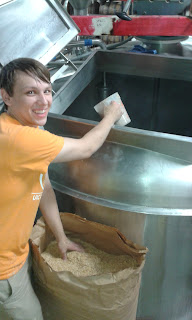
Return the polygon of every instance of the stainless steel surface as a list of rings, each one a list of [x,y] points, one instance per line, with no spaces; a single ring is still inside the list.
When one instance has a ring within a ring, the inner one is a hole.
[[[67,76],[67,71],[69,71],[69,66],[66,62],[66,64],[63,64],[62,67],[57,70],[51,77],[51,82],[53,85],[53,90],[54,88],[54,83],[57,79],[59,81],[61,79],[66,76]],[[75,72],[73,68],[73,71],[71,71],[71,75]]]
[[[0,0],[0,6],[3,5],[7,4],[8,2],[15,1],[13,0]]]
[[[191,320],[192,308],[192,290],[190,285],[192,258],[190,252],[192,217],[192,203],[191,199],[192,183],[192,158],[191,147],[192,139],[191,118],[192,114],[190,95],[185,93],[191,91],[192,79],[192,65],[190,57],[157,56],[119,52],[100,51],[90,56],[77,72],[60,90],[54,98],[52,112],[64,112],[64,117],[56,116],[48,121],[48,128],[57,134],[79,137],[86,133],[96,121],[100,120],[98,116],[94,111],[93,106],[102,100],[103,88],[107,88],[108,95],[118,91],[132,120],[129,127],[119,128],[112,130],[105,145],[89,160],[56,165],[50,168],[50,174],[61,210],[71,211],[90,219],[118,227],[131,240],[145,245],[149,248],[149,252],[143,274],[137,314],[139,318],[158,320]],[[167,134],[162,132],[180,134],[181,136]]]
[[[89,56],[89,57],[79,69],[69,82],[65,83],[54,97],[51,112],[61,114],[66,110],[79,95],[91,82],[98,74],[103,72],[110,73],[117,75],[114,84],[118,81],[119,75],[123,75],[143,77],[144,80],[148,81],[148,78],[155,79],[183,80],[188,81],[192,81],[192,66],[191,59],[187,57],[187,58],[167,56],[141,54],[118,52],[112,52],[107,50],[105,51],[98,51]],[[123,94],[128,96],[132,91],[127,87]],[[138,93],[145,84],[145,82],[139,87],[136,87]]]
[[[79,30],[70,17],[63,8],[58,1],[50,0],[16,0],[0,6],[0,16],[1,14],[0,25],[1,36],[0,39],[0,63],[3,65],[13,59],[20,57],[30,57],[38,60],[45,64],[46,64],[67,44],[77,35]]]
[[[130,128],[113,127],[103,147],[94,155],[90,159],[61,164],[50,165],[49,172],[52,183],[56,191],[57,199],[60,209],[76,213],[89,219],[117,227],[131,240],[149,247],[142,279],[137,317],[156,320],[191,320],[192,308],[192,287],[190,283],[192,259],[191,250],[192,234],[191,230],[192,222],[191,194],[192,190],[191,168],[192,158],[192,138],[184,137]],[[95,122],[77,119],[71,117],[55,115],[51,115],[45,128],[61,136],[81,137],[94,126]]]
[[[192,136],[191,118],[192,114],[190,95],[185,93],[191,91],[192,82],[192,63],[190,58],[154,55],[139,54],[119,52],[103,51],[97,51],[88,58],[71,79],[63,85],[60,82],[60,89],[54,97],[51,112],[58,113],[78,118],[99,121],[100,117],[95,113],[93,107],[107,96],[117,91],[120,95],[130,117],[132,121],[128,126],[136,128],[188,136]]]
[[[192,154],[190,149],[192,142],[192,138],[147,131],[130,128],[121,128],[115,126],[116,130],[112,130],[108,138],[109,141],[103,145],[91,159],[69,163],[62,163],[50,166],[52,175],[54,171],[54,181],[67,190],[75,189],[83,197],[88,195],[92,202],[102,202],[106,207],[109,202],[112,208],[126,210],[147,214],[180,215],[185,216],[192,215],[192,201],[191,197],[192,187]],[[47,128],[59,135],[63,135],[79,137],[86,133],[93,125],[93,121],[86,121],[82,122],[78,119],[63,117],[59,118],[55,115],[48,123]],[[92,178],[87,180],[88,177]]]
[[[109,95],[118,91],[131,119],[131,123],[126,126],[131,127],[155,131],[183,135],[188,136],[192,136],[191,118],[192,114],[190,96],[185,93],[190,92],[192,83],[190,81],[167,79],[162,79],[150,77],[125,75],[121,74],[106,73],[106,85],[103,78],[103,73],[99,73],[89,84],[66,110],[64,114],[78,118],[99,121],[100,117],[95,112],[93,107],[103,99],[105,95]]]
[[[152,50],[157,50],[157,53],[160,54],[166,53],[167,54],[182,55],[182,48],[183,50],[182,42],[187,40],[188,38],[189,37],[180,36],[177,37],[136,37],[136,39],[141,41],[142,45],[142,46],[146,46],[147,49]]]
[[[114,147],[112,143],[102,147],[92,159],[92,165],[85,161],[75,165],[69,165],[63,164],[57,165],[57,170],[54,177],[58,184],[64,184],[67,189],[73,188],[77,183],[76,191],[85,194],[89,194],[90,200],[93,196],[93,202],[98,201],[94,198],[101,199],[105,206],[107,202],[111,202],[110,206],[116,208],[137,212],[170,215],[192,215],[192,162],[181,160],[153,151],[121,144],[122,145]],[[65,172],[64,176],[60,172]]]
[[[191,0],[182,0],[184,1],[176,0],[167,1],[163,0],[154,0],[152,4],[151,1],[141,0],[135,0],[133,4],[133,14],[142,15],[187,15],[188,13],[189,8]]]
[[[57,92],[57,93],[53,98],[53,103],[51,108],[51,112],[55,113],[62,114],[78,96],[86,87],[92,80],[96,74],[97,72],[95,66],[95,65],[91,59],[92,55],[86,60],[86,64],[84,64],[77,70],[83,70],[83,72],[76,72],[77,77],[72,76],[69,80],[62,85],[62,82],[60,82],[60,88]],[[69,90],[67,89],[68,85],[70,86]],[[84,69],[85,67],[85,71],[84,73]],[[90,60],[90,65],[89,63]]]

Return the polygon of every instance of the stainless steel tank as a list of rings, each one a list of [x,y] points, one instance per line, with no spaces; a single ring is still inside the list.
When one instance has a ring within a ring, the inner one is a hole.
[[[139,299],[137,317],[142,320],[192,320],[192,256],[191,252],[192,234],[192,154],[191,103],[190,94],[192,83],[192,64],[190,58],[154,56],[150,55],[105,51],[94,54],[82,65],[77,73],[59,89],[53,100],[52,112],[58,113],[49,117],[46,129],[60,135],[74,137],[79,137],[83,135],[95,125],[100,119],[92,107],[108,95],[118,90],[132,121],[127,127],[114,127],[102,148],[87,160],[51,165],[49,169],[50,177],[55,190],[60,210],[74,212],[89,219],[117,227],[130,239],[149,248],[143,273]]]
[[[73,212],[92,220],[117,227],[130,239],[149,248],[143,273],[138,308],[138,319],[171,320],[181,319],[190,320],[192,313],[192,292],[191,279],[192,257],[191,253],[192,233],[192,196],[192,142],[192,138],[160,133],[156,133],[130,128],[121,128],[115,127],[100,150],[95,153],[90,159],[58,164],[52,164],[49,169],[50,179],[55,190],[60,210]],[[91,121],[83,121],[65,116],[51,115],[45,128],[61,136],[80,137],[93,127],[95,123]]]

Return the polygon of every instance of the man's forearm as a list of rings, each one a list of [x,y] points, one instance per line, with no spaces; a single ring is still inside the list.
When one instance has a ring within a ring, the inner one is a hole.
[[[46,174],[46,176],[44,190],[40,203],[40,209],[43,216],[46,222],[53,233],[57,241],[57,242],[66,240],[66,236],[64,232],[60,217],[56,199],[55,194],[52,188],[51,184],[49,180],[48,174]]]
[[[51,184],[49,180],[48,174],[46,174],[45,188],[44,189],[43,195],[40,202],[40,209],[46,221],[46,222],[53,233],[57,241],[58,246],[61,256],[61,258],[66,259],[67,259],[67,251],[75,251],[82,252],[84,251],[82,247],[78,244],[75,243],[66,237],[62,224],[56,200],[55,194],[52,188]]]
[[[109,116],[104,118],[100,121],[100,123],[87,133],[81,139],[86,146],[90,146],[90,150],[88,152],[88,157],[90,156],[100,148],[106,139],[114,123],[113,118]]]
[[[113,103],[105,116],[100,122],[100,123],[83,136],[82,138],[78,139],[68,138],[64,138],[64,145],[60,153],[56,157],[53,162],[63,162],[68,161],[79,160],[88,158],[95,152],[100,148],[106,139],[115,121],[119,119],[122,113],[120,106],[116,103]]]

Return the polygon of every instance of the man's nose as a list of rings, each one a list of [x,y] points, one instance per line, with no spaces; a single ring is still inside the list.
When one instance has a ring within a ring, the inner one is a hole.
[[[45,94],[44,93],[40,93],[38,96],[38,102],[39,104],[45,106],[43,105],[47,105],[47,99]]]

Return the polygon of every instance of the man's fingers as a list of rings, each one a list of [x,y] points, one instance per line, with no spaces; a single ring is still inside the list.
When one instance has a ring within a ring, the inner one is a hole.
[[[80,252],[84,252],[84,250],[82,246],[78,244],[72,242],[71,244],[73,245],[70,247],[71,250]]]
[[[78,245],[76,246],[78,251],[80,252],[84,252],[84,248],[82,246]]]
[[[67,256],[66,252],[62,252],[62,258],[63,260],[67,260]]]
[[[71,251],[84,252],[84,250],[82,246],[76,243],[69,240],[65,243],[65,246],[63,242],[58,245],[61,255],[61,256],[63,260],[67,260],[67,251]]]

